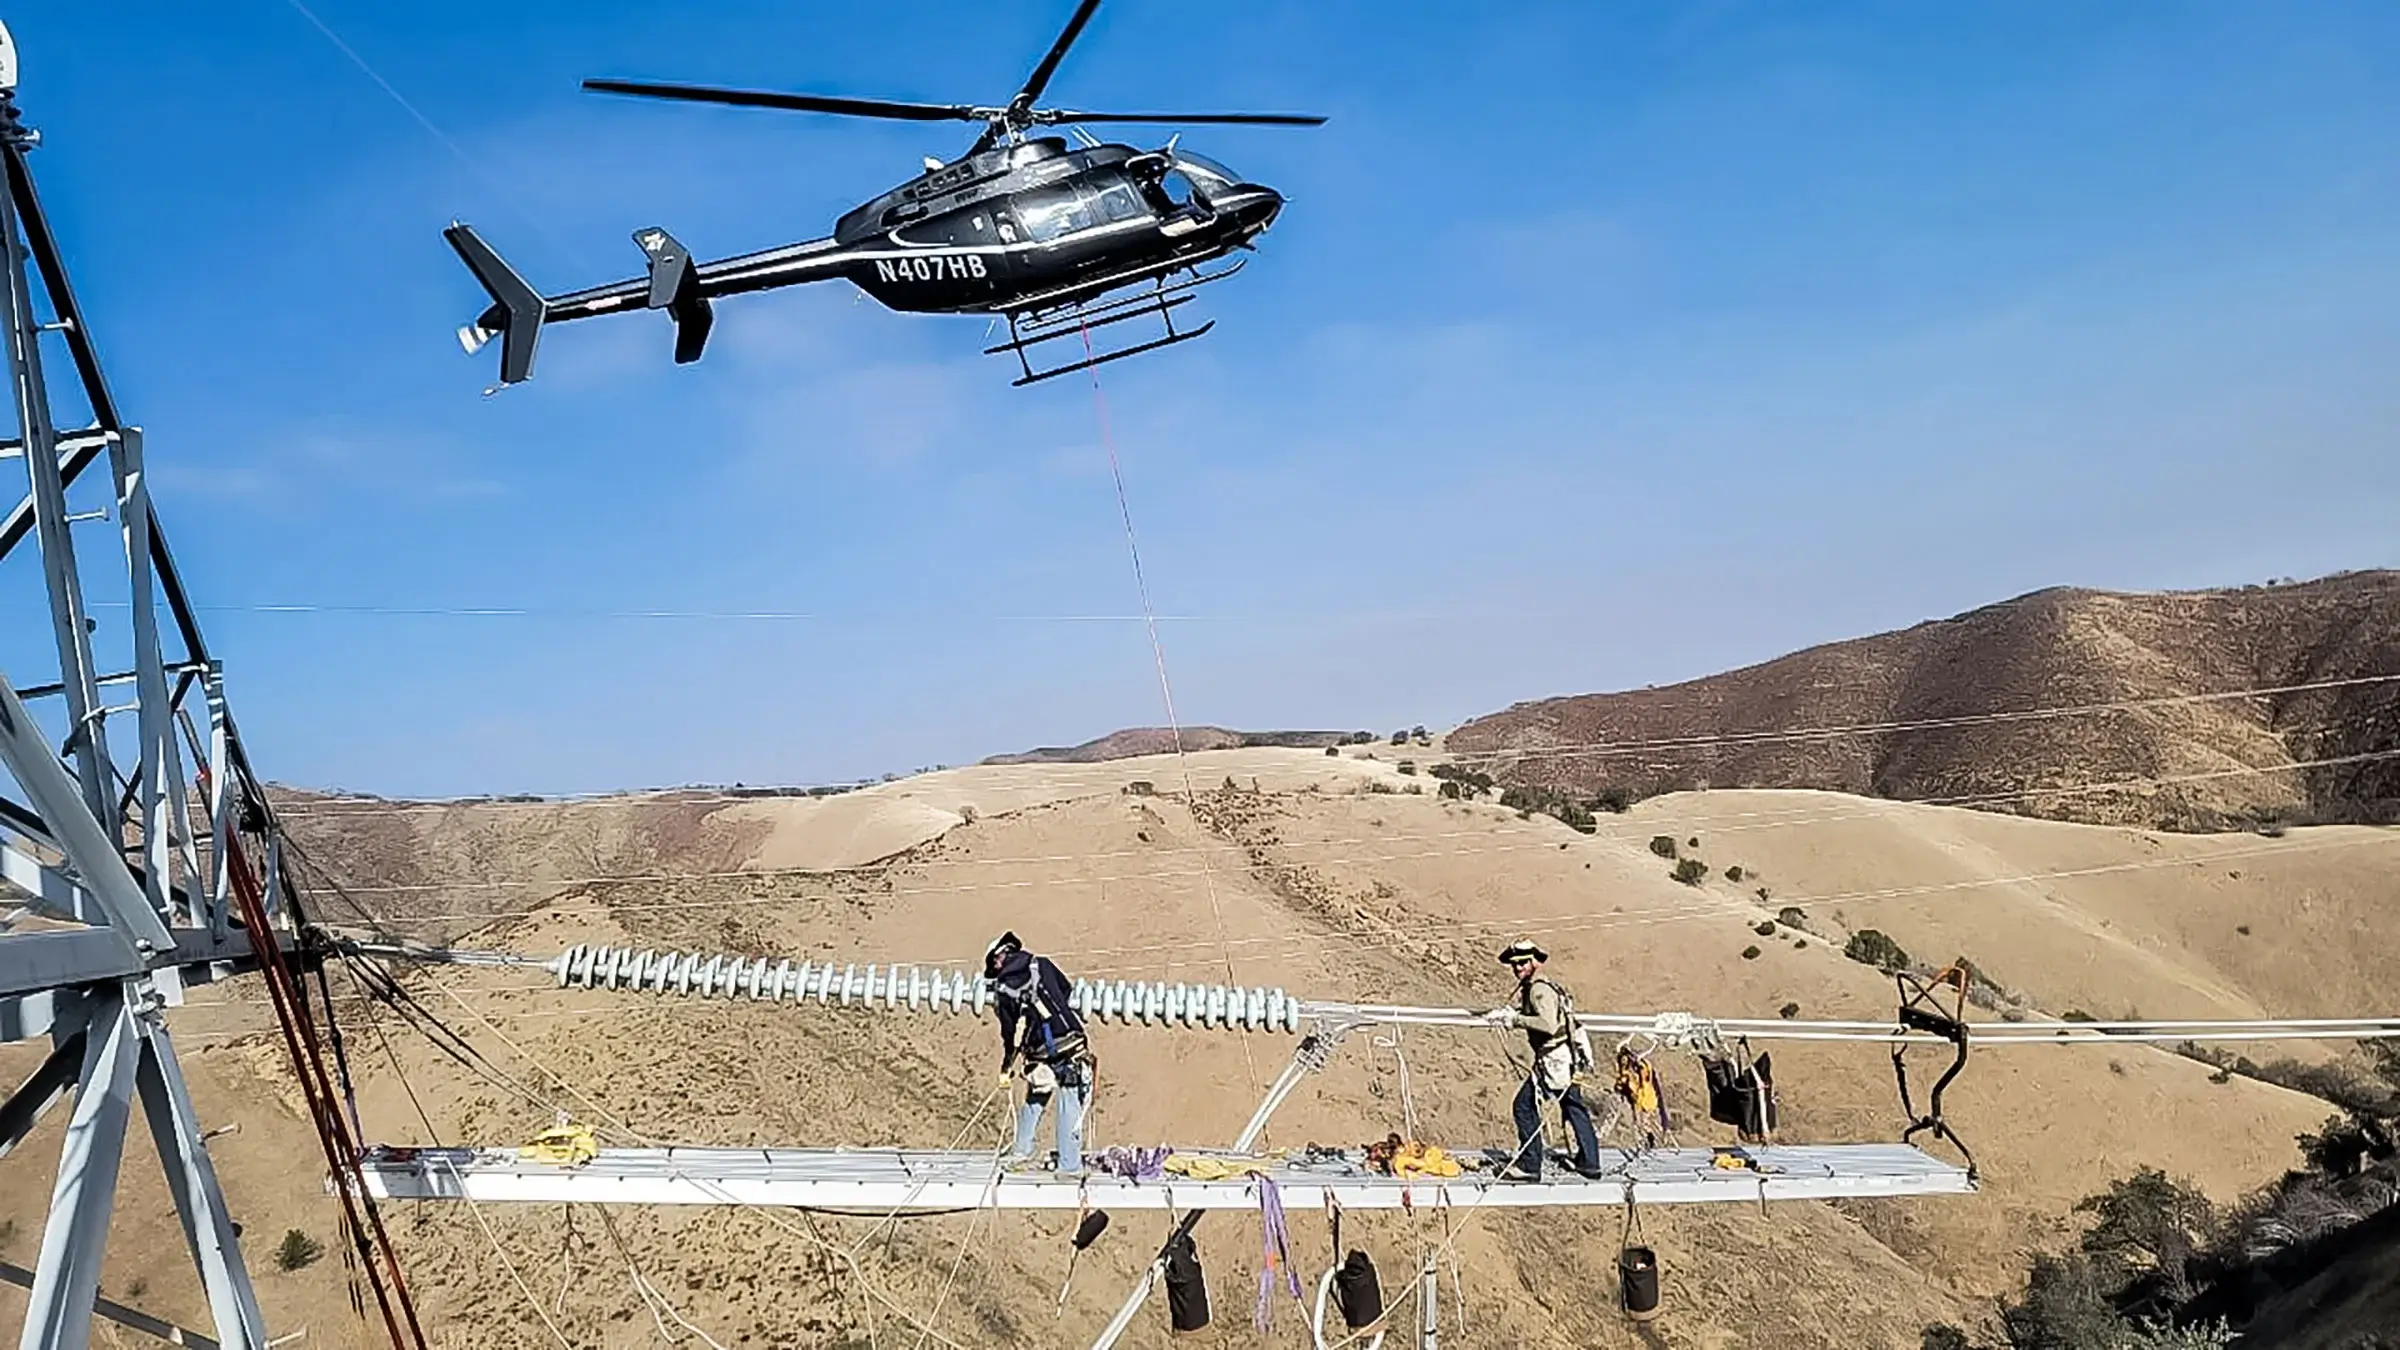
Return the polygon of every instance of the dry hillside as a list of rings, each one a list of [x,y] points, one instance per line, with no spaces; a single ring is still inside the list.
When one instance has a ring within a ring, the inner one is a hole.
[[[538,955],[591,939],[740,952],[970,964],[996,928],[1013,926],[1077,974],[1263,982],[1318,996],[1485,1006],[1504,992],[1491,951],[1520,932],[1543,934],[1585,1008],[1887,1017],[1889,982],[1840,954],[1845,929],[1873,925],[1926,955],[1968,954],[2038,1009],[2160,1014],[2358,1012],[2400,986],[2399,833],[2354,825],[2204,837],[2027,820],[1824,793],[1703,793],[1649,799],[1588,835],[1482,801],[1449,801],[1358,751],[1226,750],[1191,757],[1198,801],[1126,790],[1182,778],[1172,760],[966,768],[821,799],[665,795],[574,803],[409,804],[320,797],[285,804],[307,855],[349,893],[318,902],[327,919],[371,913],[398,932]],[[1668,1314],[1639,1334],[1609,1310],[1615,1214],[1483,1216],[1456,1228],[1464,1320],[1443,1338],[1452,1347],[1914,1347],[1929,1321],[1975,1324],[2019,1278],[2028,1252],[2072,1237],[2074,1201],[2146,1162],[2229,1199],[2292,1164],[2293,1138],[2330,1114],[2325,1102],[2131,1046],[1982,1052],[1952,1094],[1952,1114],[1985,1163],[1986,1188],[1970,1199],[1666,1211],[1645,1220],[1668,1273]],[[760,1211],[423,1206],[394,1206],[391,1220],[440,1346],[700,1346],[666,1308],[726,1346],[1080,1345],[1104,1322],[1164,1221],[1123,1214],[1054,1312],[1073,1216],[951,1217],[898,1224]],[[368,1135],[392,1142],[517,1143],[564,1108],[615,1138],[773,1144],[995,1143],[989,1023],[553,990],[520,973],[441,968],[411,974],[417,996],[492,1058],[496,1079],[440,1055],[385,1014],[349,1003],[348,1040]],[[274,1328],[310,1330],[305,1345],[369,1344],[334,1257],[285,1273],[270,1255],[287,1229],[334,1238],[310,1143],[250,981],[234,981],[172,1016],[205,1121],[239,1127],[213,1143]],[[1413,1108],[1437,1141],[1497,1142],[1517,1075],[1505,1036],[1412,1033],[1397,1048],[1356,1040],[1278,1118],[1273,1143],[1378,1138]],[[1228,1139],[1291,1048],[1284,1037],[1104,1028],[1100,1143]],[[1819,1140],[1890,1138],[1898,1117],[1887,1060],[1872,1047],[1778,1047],[1789,1134]],[[204,1313],[145,1140],[135,1143],[103,1290],[193,1326]],[[1219,1315],[1200,1346],[1304,1345],[1299,1311],[1285,1302],[1266,1336],[1249,1327],[1259,1248],[1256,1221],[1221,1214],[1200,1230]],[[57,1114],[0,1171],[0,1260],[28,1264],[61,1126]],[[1346,1232],[1392,1274],[1443,1227],[1425,1213],[1350,1219]],[[1647,843],[1665,833],[1711,862],[1710,880],[1678,885]],[[1697,1070],[1676,1064],[1669,1085],[1687,1139],[1717,1137],[1695,1113]],[[1324,1219],[1293,1215],[1295,1253],[1313,1277],[1325,1257]],[[1128,1344],[1169,1343],[1155,1304]],[[1771,923],[1786,903],[1803,908],[1802,928]],[[0,1324],[24,1305],[0,1287]]]
[[[1592,795],[1614,788],[1635,796],[1701,787],[1805,787],[1912,800],[1955,800],[2053,818],[2206,831],[2276,820],[2390,820],[2400,808],[2400,759],[2382,758],[2260,774],[2249,770],[2387,753],[2400,743],[2400,683],[2386,682],[2248,698],[2188,700],[2189,696],[2400,674],[2400,573],[2374,570],[2278,586],[2159,594],[2050,589],[1910,629],[1816,647],[1751,667],[1663,688],[1542,699],[1468,722],[1447,738],[1452,752],[1488,760],[1502,779]],[[2141,707],[2063,717],[2015,718],[2025,710],[2133,702]],[[2158,779],[2168,784],[2092,792],[2089,785]]]

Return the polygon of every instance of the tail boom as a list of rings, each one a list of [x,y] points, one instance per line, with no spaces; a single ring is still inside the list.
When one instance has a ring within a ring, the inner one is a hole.
[[[648,261],[648,276],[549,297],[538,293],[468,225],[455,222],[443,234],[493,301],[473,323],[459,330],[460,341],[471,355],[496,336],[502,340],[501,385],[512,385],[530,378],[536,345],[543,325],[629,310],[662,309],[676,322],[675,360],[680,364],[698,360],[714,319],[708,301],[717,297],[843,276],[841,252],[831,238],[785,246],[696,265],[686,249],[663,230],[648,227],[633,236]]]

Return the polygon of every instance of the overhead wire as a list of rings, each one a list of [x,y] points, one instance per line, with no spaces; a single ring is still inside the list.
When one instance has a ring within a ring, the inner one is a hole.
[[[747,867],[470,880],[367,884],[338,888],[347,905],[366,915],[355,894],[389,895],[550,887],[562,890],[604,885],[767,878],[880,879],[898,871],[977,870],[1209,852],[1208,845],[1158,844],[1137,848],[1009,857],[898,859],[838,866]],[[1992,804],[2045,797],[2085,795],[2400,759],[2400,748],[2270,766],[2246,766],[2173,775],[2147,775],[2093,783],[1919,799],[1859,799],[1842,807],[1822,804],[1684,818],[1672,823],[1717,834],[1742,833],[1889,816],[1895,808]],[[1432,840],[1523,836],[1525,845],[1488,845],[1486,852],[1544,848],[1567,842],[1549,824],[1521,827],[1498,821],[1487,827],[1436,831],[1414,831],[1282,841],[1312,847],[1372,843],[1380,846]],[[1585,839],[1632,842],[1657,821],[1629,822],[1621,827],[1611,821],[1605,832],[1596,825]],[[1190,873],[1134,873],[1067,880],[1123,880]],[[409,916],[392,922],[471,919],[480,915]],[[889,895],[977,888],[948,887],[890,890]],[[489,912],[491,918],[518,917],[541,911]],[[783,897],[726,903],[782,903]],[[1410,856],[1378,851],[1377,857]],[[1053,878],[1036,884],[1061,884]]]
[[[953,1350],[967,1350],[955,1340],[943,1335],[905,1309],[868,1276],[852,1255],[813,1232],[793,1225],[770,1207],[743,1201],[705,1178],[693,1177],[677,1172],[678,1176],[709,1192],[725,1203],[739,1208],[755,1210],[775,1225],[803,1239],[839,1260],[847,1267],[857,1287],[929,1338]],[[659,1142],[580,1089],[546,1062],[509,1036],[487,1017],[460,998],[441,981],[428,981],[479,1023],[523,1062],[581,1104],[603,1124],[642,1145],[658,1146]],[[478,1212],[476,1221],[510,1270],[520,1289],[540,1312],[539,1304]],[[524,1090],[520,1084],[519,1091],[537,1104],[556,1111],[557,1103]],[[480,1061],[484,1058],[469,1045],[465,1047],[470,1058]]]
[[[386,930],[445,924],[488,924],[541,917],[710,911],[788,905],[805,898],[788,895],[748,895],[689,900],[559,900],[543,905],[507,909],[452,911],[386,918]],[[2199,864],[2215,859],[2314,852],[2395,842],[2400,834],[2379,831],[2329,838],[2277,839],[2266,845],[2172,855],[2092,868],[1932,884],[1940,889]],[[984,892],[1036,889],[1052,891],[1204,876],[1203,870],[1195,869],[1147,869],[1110,874],[884,888],[876,894],[892,898],[920,895],[956,896]],[[1411,862],[1429,859],[1489,857],[1515,852],[1553,853],[1569,840],[1551,839],[1520,845],[1494,845],[1302,858],[1310,866]],[[722,874],[687,874],[550,884],[567,891],[653,882],[692,882],[764,875],[760,870],[745,870]],[[1790,893],[1773,897],[1783,904],[1798,904],[1881,897],[1886,891],[1863,892]],[[1249,945],[1275,938],[1226,938],[1224,945]],[[1914,893],[1922,888],[1909,886],[1895,893]]]
[[[286,0],[287,4],[300,15],[341,54],[478,179],[512,205],[518,200],[516,193],[507,182],[491,172],[433,120],[338,33],[301,0]],[[521,209],[517,211],[561,257],[573,255],[577,250],[562,241],[552,225],[538,213]]]
[[[1415,924],[1386,920],[1378,923],[1375,934],[1285,932],[1258,936],[1091,949],[1054,948],[1059,956],[1138,956],[1185,950],[1213,950],[1225,946],[1287,946],[1296,942],[1341,944],[1345,948],[1395,949],[1425,938],[1507,930],[1538,922],[1552,933],[1682,922],[1744,914],[1758,906],[1749,900],[1703,894],[1689,903],[1480,920],[1430,918]],[[2199,868],[2230,861],[2400,844],[2400,832],[2315,840],[2280,840],[2239,848],[2079,867],[1872,889],[1787,894],[1773,898],[1783,906],[1877,903],[1978,889],[2184,867]],[[969,958],[939,954],[903,963],[931,965],[956,963]],[[1116,968],[1143,971],[1162,968],[1160,962],[1139,962]],[[773,900],[733,900],[725,905],[779,903]],[[1087,974],[1107,973],[1108,968],[1086,969]],[[1163,969],[1180,968],[1170,961]]]
[[[2192,694],[2116,700],[1931,718],[1787,728],[1755,732],[1726,732],[1647,740],[1571,742],[1513,748],[1443,750],[1453,759],[1523,759],[1589,753],[1700,749],[1864,735],[1897,735],[1991,723],[2019,723],[2212,702],[2400,683],[2400,674],[2378,674]],[[327,817],[351,813],[372,816],[492,805],[565,805],[626,799],[757,801],[804,795],[810,790],[662,788],[546,795],[527,802],[486,797],[424,802],[337,798],[284,808],[278,813],[291,818]],[[970,766],[984,770],[1021,769],[1054,778],[1062,774],[1120,781],[1127,770],[1123,759],[1082,764],[1053,762]],[[863,782],[818,794],[829,797],[887,785],[880,782]],[[2279,735],[2315,735],[2340,727],[2282,730]],[[2303,766],[2289,764],[2256,767],[2264,773]],[[2347,757],[2334,757],[2325,763],[2349,762]],[[907,782],[911,775],[890,781]]]
[[[2377,674],[2235,690],[2126,699],[2050,708],[2000,711],[1906,720],[1739,732],[1702,733],[1681,737],[1448,750],[1455,756],[1482,759],[1534,759],[1559,755],[1576,756],[1609,753],[1645,753],[1671,749],[1733,747],[2006,724],[2185,706],[2239,699],[2278,696],[2400,682],[2400,674]]]

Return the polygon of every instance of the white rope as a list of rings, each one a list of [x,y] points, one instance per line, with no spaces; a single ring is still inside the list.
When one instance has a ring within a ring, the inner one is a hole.
[[[495,1233],[480,1213],[480,1207],[468,1192],[453,1160],[444,1155],[443,1162],[450,1168],[460,1196],[467,1200],[470,1213],[526,1302],[557,1343],[566,1350],[574,1350],[573,1346],[536,1297],[499,1241]]]
[[[626,1264],[637,1294],[651,1313],[663,1339],[671,1345],[678,1343],[681,1338],[669,1331],[663,1318],[670,1317],[714,1350],[728,1349],[680,1313],[639,1267],[606,1211],[603,1207],[600,1211],[601,1220],[619,1254]]]

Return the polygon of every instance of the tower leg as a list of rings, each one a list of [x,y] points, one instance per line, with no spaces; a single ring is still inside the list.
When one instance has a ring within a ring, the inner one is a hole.
[[[90,1003],[85,1052],[20,1342],[21,1350],[80,1350],[87,1346],[142,1043],[141,1033],[120,993]]]
[[[153,1137],[214,1317],[219,1344],[227,1350],[262,1350],[268,1339],[229,1215],[166,1028],[158,1026],[145,1038],[137,1082]]]

